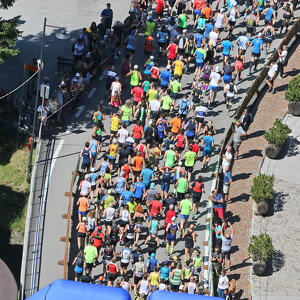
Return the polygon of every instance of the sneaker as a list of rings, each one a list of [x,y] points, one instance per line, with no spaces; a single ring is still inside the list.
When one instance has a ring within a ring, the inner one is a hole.
[[[250,68],[248,74],[251,75],[252,73],[251,69]]]
[[[231,268],[229,268],[228,267],[227,272],[231,272]]]

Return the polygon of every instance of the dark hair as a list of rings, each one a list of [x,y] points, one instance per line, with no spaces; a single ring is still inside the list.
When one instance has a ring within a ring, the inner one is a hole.
[[[89,147],[89,142],[86,142],[85,145],[85,147]]]

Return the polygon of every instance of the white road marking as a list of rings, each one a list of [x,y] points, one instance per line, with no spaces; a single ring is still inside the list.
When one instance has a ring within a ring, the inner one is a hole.
[[[78,118],[83,111],[85,107],[85,105],[83,105],[79,107],[75,115],[75,118]]]
[[[49,180],[50,179],[55,165],[56,161],[61,150],[63,146],[65,140],[63,139],[61,139],[56,149],[52,158],[51,164],[51,168],[49,178],[50,176]]]
[[[91,98],[94,94],[96,90],[96,88],[92,88],[89,93],[88,96],[88,98]]]

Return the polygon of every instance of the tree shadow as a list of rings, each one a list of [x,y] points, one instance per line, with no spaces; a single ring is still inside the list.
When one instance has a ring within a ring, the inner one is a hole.
[[[250,195],[246,193],[243,193],[238,196],[232,198],[227,202],[230,203],[234,203],[239,201],[243,202],[247,202],[249,200],[250,196]]]
[[[271,201],[270,204],[270,209],[269,216],[273,216],[274,214],[278,212],[283,211],[284,205],[285,204],[287,200],[285,199],[290,195],[282,192],[275,192],[274,197]]]
[[[285,155],[288,157],[292,157],[298,155],[300,153],[300,149],[299,144],[300,146],[300,142],[297,138],[290,136],[288,140],[287,145],[285,150],[287,150]]]
[[[285,254],[280,250],[275,250],[272,259],[272,266],[273,272],[278,272],[284,266],[285,262]]]

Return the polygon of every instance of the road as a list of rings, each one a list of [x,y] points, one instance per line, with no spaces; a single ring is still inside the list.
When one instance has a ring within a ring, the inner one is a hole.
[[[59,241],[60,237],[64,236],[66,231],[66,221],[60,216],[67,211],[67,198],[63,195],[69,189],[71,174],[75,167],[80,149],[84,143],[90,139],[93,123],[91,119],[92,113],[98,104],[102,105],[104,112],[109,113],[108,100],[103,98],[104,82],[96,80],[91,83],[90,90],[94,89],[94,93],[81,98],[81,110],[68,117],[62,132],[57,132],[52,165],[50,173],[42,248],[42,256],[40,274],[39,288],[42,288],[54,280],[63,277],[63,268],[57,264],[58,260],[63,259],[64,251],[64,243]],[[64,26],[71,34],[73,40],[77,37],[82,27],[87,26],[94,20],[98,21],[99,12],[104,5],[105,1],[93,1],[89,0],[84,2],[78,1],[65,1],[61,3],[57,1],[38,4],[34,1],[26,1],[26,6],[18,1],[13,8],[8,11],[8,15],[15,15],[22,11],[24,23],[21,27],[24,32],[24,39],[20,42],[20,46],[28,56],[38,55],[38,48],[43,16],[48,16],[49,24]],[[263,53],[257,72],[250,77],[245,70],[242,74],[243,80],[237,85],[239,90],[229,116],[226,113],[225,104],[222,91],[218,93],[214,109],[209,112],[207,119],[212,119],[217,131],[215,138],[216,144],[219,145],[224,136],[223,134],[232,121],[235,112],[256,75],[265,62],[266,57]],[[203,243],[205,236],[208,195],[211,189],[212,177],[217,161],[217,155],[214,155],[208,169],[204,172],[200,171],[200,165],[199,160],[195,166],[195,174],[203,176],[204,180],[206,193],[202,196],[201,213],[196,222],[197,241],[196,245],[204,254]],[[47,75],[53,76],[52,81],[57,80],[55,61],[57,55],[64,54],[66,58],[71,56],[70,49],[71,41],[54,41],[53,31],[47,27],[45,59]],[[130,0],[118,2],[118,9],[115,9],[115,18],[123,20],[127,14]],[[142,67],[144,60],[143,47],[139,47],[134,55],[133,62]],[[188,93],[192,82],[192,75],[184,75],[182,81],[184,89],[183,93]],[[175,248],[175,255],[181,254],[183,247],[183,241],[179,241]],[[167,258],[163,249],[158,249],[157,256],[160,262]],[[240,18],[233,33],[238,34],[243,26]],[[93,271],[93,276],[98,274],[103,270],[101,265]],[[275,40],[272,44],[272,50],[278,46],[279,40]],[[109,117],[105,122],[105,128],[109,133]],[[9,61],[4,67],[8,72],[12,66]],[[246,62],[250,60],[250,49],[246,54]],[[20,55],[17,59],[19,66],[23,64]],[[262,30],[263,21],[261,21],[258,31]],[[236,44],[232,56],[237,53]],[[61,13],[57,13],[57,7],[60,7]],[[143,39],[140,34],[139,39],[142,44]],[[112,0],[112,9],[116,6]],[[77,247],[75,242],[71,247]],[[282,16],[280,11],[278,19]],[[74,260],[72,255],[70,261]],[[223,38],[225,33],[221,33]]]

